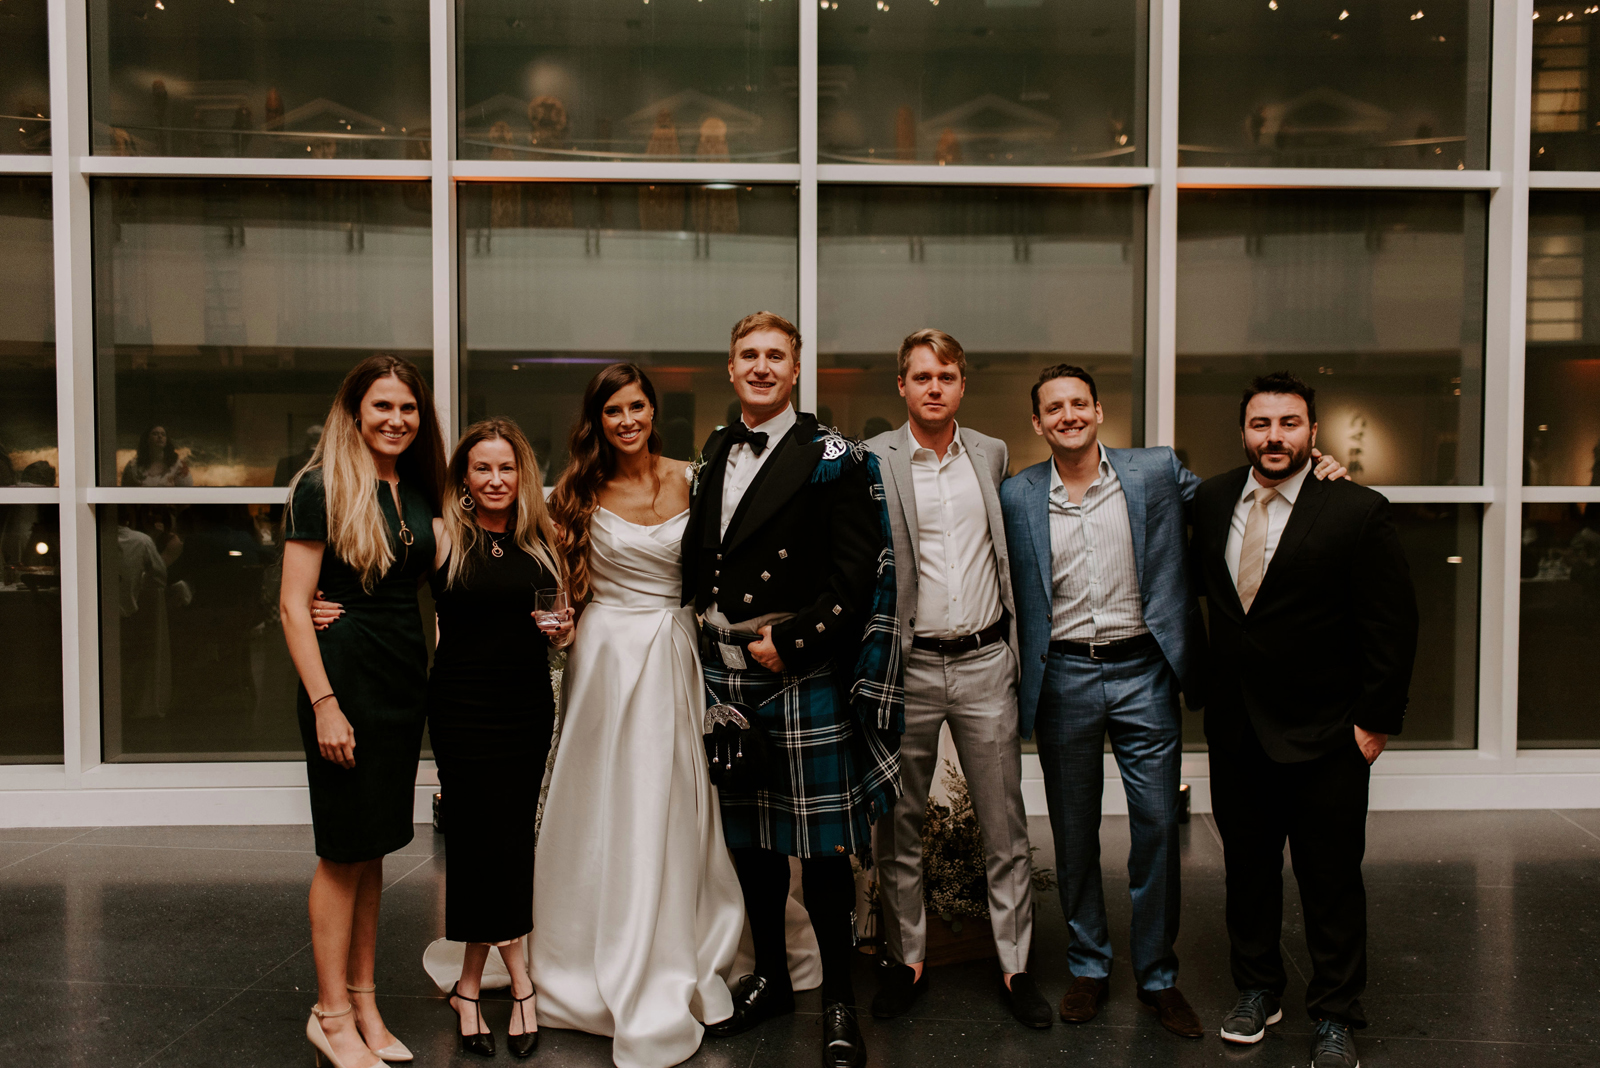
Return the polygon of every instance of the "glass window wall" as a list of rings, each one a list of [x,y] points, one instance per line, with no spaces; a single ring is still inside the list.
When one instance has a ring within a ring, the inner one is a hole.
[[[1600,747],[1600,693],[1593,684],[1591,669],[1595,649],[1600,646],[1600,502],[1580,503],[1540,503],[1524,505],[1521,550],[1518,746],[1522,748],[1563,748]]]
[[[628,0],[477,0],[459,5],[459,159],[563,159],[791,162],[798,158],[798,0],[699,0],[693,4]]]
[[[1064,3],[945,0],[941,3],[834,0],[819,11],[819,157],[823,162],[1015,165],[1143,165],[1148,6],[1145,0],[1086,0]]]
[[[1095,375],[1106,417],[1101,437],[1112,447],[1142,443],[1142,397],[1145,191],[856,185],[821,187],[819,199],[819,272],[818,415],[853,436],[868,437],[906,422],[906,408],[896,386],[898,346],[907,333],[934,326],[958,338],[968,356],[968,384],[960,416],[962,424],[1007,440],[1013,472],[1047,457],[1049,448],[1032,431],[1030,390],[1043,366],[1064,361],[1083,365]]]
[[[567,460],[566,442],[588,380],[605,364],[630,360],[646,368],[657,391],[665,454],[691,459],[712,430],[737,416],[727,372],[729,329],[746,314],[765,309],[798,320],[798,199],[795,187],[784,185],[470,183],[459,188],[462,380],[468,422],[496,415],[514,418],[528,434],[552,484]]]
[[[63,728],[61,578],[58,508],[54,505],[8,502],[0,493],[0,651],[4,665],[0,697],[0,764],[61,764],[63,756]]]
[[[1530,197],[1527,302],[1527,336],[1523,466],[1525,485],[1558,486],[1600,485],[1600,193],[1535,192]]]
[[[48,61],[47,0],[7,0],[0,14],[0,154],[49,154],[51,149],[50,96]]]
[[[1471,485],[1480,482],[1486,199],[1480,193],[1360,191],[1180,193],[1177,276],[1177,447],[1193,470],[1206,477],[1242,464],[1237,407],[1242,389],[1255,374],[1292,370],[1318,390],[1319,445],[1343,461],[1358,481],[1378,485]]]
[[[1487,165],[1490,0],[1442,0],[1409,6],[1385,0],[1263,0],[1246,4],[1233,0],[1184,0],[1181,9],[1181,108],[1179,114],[1180,166],[1213,166],[1478,169]]]
[[[148,0],[89,0],[92,143],[96,154],[130,156],[261,157],[313,159],[426,159],[429,155],[430,98],[428,0],[296,0],[152,3]]]
[[[1533,170],[1586,170],[1600,168],[1600,110],[1590,92],[1599,59],[1593,48],[1600,9],[1588,4],[1535,4],[1533,35],[1530,165]]]
[[[395,351],[432,374],[430,201],[428,182],[104,179],[93,184],[99,485],[198,486],[284,485],[309,456],[335,390],[349,368],[375,351]]]
[[[6,294],[5,314],[0,315],[0,485],[56,486],[57,460],[52,200],[50,177],[0,177],[0,291]]]

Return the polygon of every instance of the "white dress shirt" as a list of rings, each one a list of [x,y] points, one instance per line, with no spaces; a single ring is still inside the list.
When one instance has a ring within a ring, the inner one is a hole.
[[[797,416],[793,408],[787,405],[780,413],[749,429],[769,435],[767,445],[758,457],[748,443],[737,443],[730,449],[726,463],[722,496],[719,535],[725,538],[733,517],[757,474],[774,453],[779,442],[795,425]],[[727,619],[715,602],[705,612],[705,621],[724,629],[755,633],[764,626],[777,624],[793,617],[795,613],[783,612],[768,613],[736,624]]]
[[[1074,504],[1053,460],[1050,465],[1049,518],[1051,547],[1053,600],[1051,640],[1106,642],[1130,638],[1149,633],[1142,615],[1142,603],[1125,494],[1102,444],[1098,474],[1079,503]]]
[[[1277,496],[1267,503],[1267,531],[1264,549],[1263,576],[1272,559],[1293,509],[1294,504],[1313,464],[1308,460],[1296,474],[1276,487]],[[1240,559],[1247,519],[1254,506],[1255,492],[1262,487],[1253,468],[1246,480],[1242,491],[1233,511],[1225,553],[1225,559],[1231,576],[1237,588]]]
[[[914,635],[923,637],[952,638],[979,632],[998,621],[1002,612],[997,565],[981,483],[970,455],[963,447],[958,433],[941,459],[931,449],[918,445],[913,434],[911,460],[917,525],[918,586]]]

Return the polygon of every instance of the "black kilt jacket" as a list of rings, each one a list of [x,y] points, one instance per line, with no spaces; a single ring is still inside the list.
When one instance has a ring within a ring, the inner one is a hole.
[[[795,615],[773,628],[773,640],[786,668],[780,676],[767,671],[745,653],[745,667],[725,666],[706,626],[700,643],[711,700],[735,703],[753,712],[773,751],[771,781],[762,789],[747,792],[721,791],[724,831],[730,847],[761,846],[794,855],[870,854],[870,824],[885,813],[899,793],[898,743],[904,716],[894,578],[884,492],[873,455],[825,428],[810,414],[799,413],[795,426],[779,440],[742,499],[724,538],[720,530],[724,477],[731,444],[725,429],[711,434],[704,449],[683,544],[684,602],[703,614],[713,602],[733,624],[778,611]],[[721,640],[754,640],[722,633]]]

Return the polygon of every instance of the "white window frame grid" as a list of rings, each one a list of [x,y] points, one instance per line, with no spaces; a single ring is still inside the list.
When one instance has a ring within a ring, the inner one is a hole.
[[[613,163],[456,160],[456,0],[430,0],[432,159],[421,161],[123,158],[90,155],[86,0],[48,0],[53,153],[47,157],[0,156],[0,173],[51,175],[54,203],[59,489],[0,488],[0,502],[57,503],[61,525],[64,761],[58,765],[0,765],[0,824],[299,823],[310,818],[299,762],[105,763],[102,758],[96,506],[116,502],[275,503],[285,499],[279,488],[150,489],[98,487],[95,468],[90,179],[97,176],[431,179],[434,382],[441,416],[452,439],[459,424],[456,183],[469,181],[542,180],[782,183],[799,186],[799,324],[804,336],[817,337],[817,210],[819,185],[837,183],[1008,185],[1147,189],[1145,424],[1148,444],[1173,444],[1176,407],[1177,194],[1188,188],[1413,189],[1483,190],[1489,198],[1482,486],[1377,486],[1396,503],[1461,503],[1483,507],[1476,748],[1391,751],[1373,768],[1374,809],[1600,806],[1600,749],[1517,750],[1520,513],[1525,502],[1600,501],[1600,487],[1523,487],[1521,467],[1529,189],[1600,190],[1600,172],[1529,172],[1533,0],[1493,5],[1489,170],[1463,171],[1181,167],[1177,163],[1179,0],[1149,0],[1147,167],[864,166],[817,163],[818,7],[800,0],[800,139],[798,164]],[[1191,752],[1182,763],[1198,811],[1210,808],[1206,755]],[[1037,758],[1029,756],[1024,771],[1029,812],[1045,810]],[[1106,811],[1126,811],[1114,762],[1106,757]],[[802,404],[817,397],[816,362],[802,361]],[[437,776],[426,762],[417,790],[419,819]]]

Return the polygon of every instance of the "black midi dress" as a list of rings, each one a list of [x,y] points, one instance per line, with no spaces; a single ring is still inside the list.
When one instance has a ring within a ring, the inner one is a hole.
[[[500,943],[518,938],[531,931],[535,815],[540,785],[551,742],[555,710],[548,660],[549,641],[532,618],[537,591],[558,586],[550,572],[506,535],[483,532],[470,564],[454,586],[446,586],[449,562],[430,579],[438,614],[439,640],[427,693],[429,729],[440,781],[446,864],[445,937],[451,941]]]
[[[394,563],[370,593],[363,589],[359,575],[328,545],[323,554],[318,584],[326,599],[343,604],[344,614],[333,626],[317,633],[322,660],[333,692],[355,735],[355,767],[348,770],[322,758],[317,743],[315,713],[303,684],[298,688],[297,713],[305,752],[317,856],[336,862],[358,862],[382,857],[412,841],[415,788],[425,716],[427,654],[418,598],[420,580],[430,569],[435,551],[431,507],[417,489],[400,483],[401,511],[397,512],[390,485],[376,480],[374,489],[389,530]],[[313,467],[299,479],[285,522],[285,539],[327,542],[328,530],[322,471]],[[402,515],[412,543],[401,540]]]

